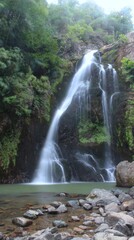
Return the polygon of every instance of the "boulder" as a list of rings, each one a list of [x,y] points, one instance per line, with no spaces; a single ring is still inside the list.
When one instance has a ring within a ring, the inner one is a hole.
[[[96,233],[93,238],[93,240],[126,240],[129,239],[125,236],[116,236],[112,233],[102,232],[98,232],[100,233]]]
[[[86,198],[88,202],[94,206],[96,205],[99,206],[104,206],[111,203],[111,202],[115,202],[115,203],[119,204],[119,201],[117,197],[116,196],[115,197],[113,193],[107,190],[103,189],[93,189],[87,197],[88,198]]]
[[[116,172],[115,177],[116,175],[116,185],[120,187],[130,187],[134,186],[134,161],[130,163],[131,162],[125,161],[123,161],[119,163],[116,168]]]

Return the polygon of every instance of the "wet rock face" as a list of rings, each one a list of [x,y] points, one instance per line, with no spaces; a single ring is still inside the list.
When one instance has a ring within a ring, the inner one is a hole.
[[[124,187],[130,187],[134,186],[134,161],[131,163],[127,161],[123,161],[119,163],[116,168],[116,182],[117,186]]]

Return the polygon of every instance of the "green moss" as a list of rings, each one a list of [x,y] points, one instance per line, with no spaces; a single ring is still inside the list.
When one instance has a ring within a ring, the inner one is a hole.
[[[85,120],[81,121],[78,127],[79,141],[79,142],[83,144],[92,143],[101,144],[99,143],[108,142],[110,140],[109,136],[107,136],[106,132],[104,127],[99,125],[100,124],[94,123],[90,122],[92,121],[86,121],[88,120],[84,121]]]
[[[125,133],[126,135],[126,139],[128,146],[129,150],[131,151],[133,150],[134,152],[134,139],[133,135],[134,121],[134,100],[128,100],[126,113],[125,116],[126,129]]]
[[[105,63],[109,62],[110,63],[114,63],[116,61],[118,48],[116,47],[118,46],[113,46],[113,47],[110,51],[109,49],[104,53],[102,57],[102,61]]]
[[[13,131],[12,129],[12,132],[6,135],[5,135],[0,144],[0,164],[2,168],[2,169],[7,170],[9,166],[10,165],[11,165],[15,166],[16,162],[16,158],[18,149],[18,146],[20,138],[20,130],[15,130]]]
[[[124,80],[125,82],[130,84],[130,88],[132,84],[132,88],[134,84],[134,61],[124,57],[121,62],[122,63],[121,70],[122,75],[126,76],[125,77]]]
[[[70,72],[70,70],[74,69],[73,68],[73,66],[72,62],[66,59],[62,59],[62,61],[60,65],[60,66],[55,73],[56,76],[55,76],[53,81],[51,83],[51,88],[53,93],[56,93],[57,92],[57,88],[63,81],[67,74],[68,76]]]

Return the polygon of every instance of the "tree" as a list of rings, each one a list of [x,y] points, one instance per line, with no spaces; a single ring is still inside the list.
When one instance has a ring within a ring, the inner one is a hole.
[[[120,34],[125,34],[129,32],[133,29],[132,18],[131,13],[131,9],[129,8],[123,8],[122,10],[118,12],[114,12],[110,14],[109,15],[108,17],[109,27],[110,25],[113,29],[113,33],[116,40],[118,38]]]

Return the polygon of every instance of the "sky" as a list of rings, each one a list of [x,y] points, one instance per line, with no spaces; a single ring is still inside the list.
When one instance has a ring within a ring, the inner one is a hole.
[[[130,7],[132,10],[131,15],[132,13],[133,20],[132,18],[134,24],[134,0],[94,0],[94,1],[97,5],[101,6],[102,10],[103,9],[105,13],[110,13],[112,11],[119,11],[124,7]],[[47,0],[48,3],[55,3],[58,1],[56,0]],[[89,0],[79,0],[80,3],[82,3],[86,1],[86,2]]]

